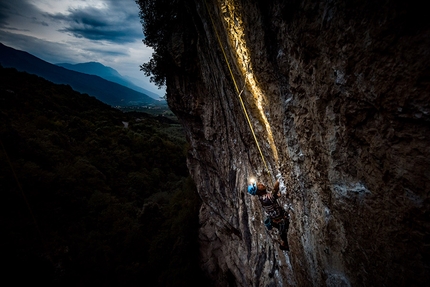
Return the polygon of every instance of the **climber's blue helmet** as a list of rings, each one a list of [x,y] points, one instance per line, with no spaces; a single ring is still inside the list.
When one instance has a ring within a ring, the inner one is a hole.
[[[256,185],[255,184],[254,182],[253,184],[249,185],[248,188],[248,193],[252,195],[256,195],[257,189]]]

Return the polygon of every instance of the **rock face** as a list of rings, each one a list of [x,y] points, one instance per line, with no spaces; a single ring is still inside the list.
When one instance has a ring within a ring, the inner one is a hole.
[[[213,280],[215,286],[423,286],[430,282],[429,257],[430,228],[429,211],[430,169],[430,33],[428,17],[422,14],[423,8],[407,1],[309,1],[206,0],[202,1],[183,1],[186,23],[174,30],[169,49],[172,70],[167,79],[167,96],[169,105],[184,125],[190,145],[188,165],[203,202],[200,215],[201,226],[200,233],[202,267]],[[265,217],[258,199],[248,194],[246,188],[251,175],[270,186],[279,178],[283,196],[280,202],[290,213],[289,252],[279,250],[277,229],[267,231],[263,223]],[[243,108],[244,106],[255,134],[254,138]]]

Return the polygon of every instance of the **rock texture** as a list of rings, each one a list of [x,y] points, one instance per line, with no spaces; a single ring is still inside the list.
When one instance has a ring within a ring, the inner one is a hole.
[[[410,1],[318,1],[196,0],[183,2],[186,21],[174,31],[169,49],[172,70],[167,79],[167,96],[169,105],[184,125],[190,145],[188,166],[204,202],[200,214],[200,234],[202,267],[213,280],[214,286],[423,286],[429,283],[430,241],[429,199],[430,183],[430,33],[428,17],[423,7]],[[277,230],[267,231],[263,225],[264,215],[258,201],[245,191],[251,175],[271,186],[277,176],[281,183],[282,203],[289,211],[291,223],[288,234],[291,251],[287,252],[279,250]],[[243,110],[240,98],[242,98],[266,163],[260,154]]]

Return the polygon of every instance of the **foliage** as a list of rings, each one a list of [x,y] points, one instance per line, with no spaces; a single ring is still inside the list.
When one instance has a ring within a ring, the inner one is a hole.
[[[177,123],[166,123],[156,117],[141,113],[124,113],[110,107],[87,95],[75,92],[69,86],[55,85],[36,76],[18,72],[13,69],[0,69],[0,189],[2,197],[0,227],[4,235],[0,253],[7,266],[4,272],[13,278],[15,283],[20,283],[27,278],[33,283],[64,286],[183,286],[202,282],[198,265],[198,250],[197,239],[199,199],[194,185],[189,177],[185,162],[186,143]],[[177,132],[172,135],[172,128]]]
[[[177,45],[179,40],[175,36],[175,32],[179,31],[183,32],[187,30],[191,27],[189,17],[186,16],[184,3],[180,0],[136,0],[135,2],[140,6],[140,17],[145,37],[143,40],[144,44],[155,49],[150,61],[141,65],[141,69],[156,85],[160,87],[166,84],[166,79],[169,74],[175,68],[171,65],[174,62],[169,51],[172,45]]]

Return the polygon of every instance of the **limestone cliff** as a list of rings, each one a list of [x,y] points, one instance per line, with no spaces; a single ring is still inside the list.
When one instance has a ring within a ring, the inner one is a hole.
[[[430,33],[428,16],[422,15],[423,7],[408,1],[318,1],[197,0],[180,2],[182,22],[174,27],[167,49],[170,69],[166,79],[168,103],[185,127],[190,145],[188,165],[204,203],[200,213],[200,234],[202,267],[213,280],[215,286],[422,286],[429,283],[429,256],[430,228],[429,215],[430,167]],[[279,250],[277,230],[267,231],[263,223],[265,216],[257,199],[245,192],[251,175],[271,186],[277,177],[281,182],[282,204],[289,211],[291,224],[288,234],[291,251]],[[243,107],[248,113],[257,141],[252,134]]]

